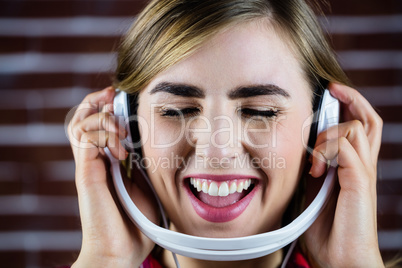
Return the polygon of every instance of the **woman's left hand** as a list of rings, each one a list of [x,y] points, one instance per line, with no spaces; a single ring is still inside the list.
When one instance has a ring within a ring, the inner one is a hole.
[[[304,238],[309,252],[315,263],[320,267],[384,267],[379,249],[377,234],[377,201],[376,192],[377,162],[381,142],[382,120],[365,98],[353,88],[331,82],[329,86],[330,94],[341,102],[341,113],[343,122],[321,133],[317,138],[312,158],[311,177],[310,182],[323,175],[327,168],[327,161],[336,157],[338,167],[339,191],[334,193],[331,200],[314,224],[306,231]]]

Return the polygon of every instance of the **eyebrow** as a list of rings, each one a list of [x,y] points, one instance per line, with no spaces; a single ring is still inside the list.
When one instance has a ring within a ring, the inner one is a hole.
[[[242,86],[232,90],[227,94],[230,99],[246,98],[264,95],[279,95],[290,99],[289,93],[285,90],[275,85],[271,84],[266,85],[258,85]],[[150,94],[154,94],[158,92],[164,92],[179,96],[185,97],[206,98],[203,90],[195,86],[184,84],[179,84],[167,82],[161,82],[154,87],[150,92]]]
[[[271,84],[266,84],[268,85],[254,85],[242,87],[237,88],[228,93],[228,97],[231,99],[245,98],[264,95],[279,95],[287,98],[291,98],[290,97],[289,93],[285,90],[275,85]]]
[[[154,94],[158,92],[164,92],[179,96],[186,97],[204,98],[205,96],[204,92],[201,89],[197,87],[185,84],[178,84],[166,82],[164,82],[157,84],[150,92],[150,94]]]

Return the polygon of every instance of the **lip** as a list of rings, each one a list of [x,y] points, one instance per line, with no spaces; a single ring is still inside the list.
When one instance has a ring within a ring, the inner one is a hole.
[[[214,207],[204,203],[195,196],[190,188],[189,183],[182,183],[194,209],[197,214],[202,218],[207,221],[212,222],[221,223],[230,221],[235,219],[241,215],[246,209],[257,192],[260,188],[259,178],[254,176],[238,175],[233,174],[231,175],[223,175],[201,174],[192,174],[185,177],[183,181],[184,182],[191,177],[196,178],[212,180],[217,181],[228,181],[236,179],[255,179],[256,182],[253,189],[245,196],[241,199],[235,203],[231,205],[223,207]]]
[[[197,178],[210,180],[219,181],[226,181],[238,179],[252,179],[259,180],[259,178],[258,177],[245,175],[231,174],[218,175],[210,174],[192,174],[185,176],[184,180],[185,179],[192,178],[190,177]]]

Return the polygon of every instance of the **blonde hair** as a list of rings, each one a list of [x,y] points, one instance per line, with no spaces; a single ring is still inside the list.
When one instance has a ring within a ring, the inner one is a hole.
[[[146,7],[128,32],[118,51],[118,61],[115,76],[114,86],[128,93],[137,93],[147,86],[154,77],[171,66],[195,52],[206,40],[229,25],[256,19],[266,18],[286,35],[299,58],[312,88],[318,86],[322,80],[335,81],[345,84],[350,83],[339,65],[333,52],[325,38],[317,19],[311,7],[302,0],[193,0],[189,1],[181,0],[154,0]]]

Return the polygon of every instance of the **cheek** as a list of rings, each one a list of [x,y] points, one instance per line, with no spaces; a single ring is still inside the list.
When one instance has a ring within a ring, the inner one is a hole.
[[[308,137],[304,138],[303,125],[304,121],[302,117],[291,115],[293,116],[278,116],[274,121],[266,123],[261,123],[253,128],[247,128],[245,131],[244,140],[250,150],[264,154],[268,152],[274,152],[281,155],[291,157],[293,152],[299,151],[304,148],[304,140],[308,141]]]
[[[151,133],[150,138],[150,145],[154,148],[158,148],[167,149],[172,148],[182,141],[185,136],[185,121],[182,122],[174,120],[164,120],[160,118],[151,121],[150,132]]]
[[[268,178],[268,183],[278,189],[277,187],[289,189],[291,192],[302,172],[306,152],[304,140],[309,140],[303,137],[303,125],[305,120],[304,115],[300,115],[296,113],[289,114],[291,115],[279,117],[265,129],[265,132],[255,133],[247,132],[249,138],[254,144],[247,143],[247,150],[252,154],[252,158],[256,158],[260,159],[260,167]],[[258,144],[259,148],[254,145]]]
[[[304,167],[306,151],[306,147],[308,139],[308,131],[306,136],[306,133],[304,130],[305,121],[308,116],[304,114],[300,114],[282,122],[278,126],[278,133],[277,142],[278,154],[282,155],[286,162],[286,166],[285,170],[289,173],[283,175],[289,178],[289,175],[297,179],[300,177]],[[305,127],[308,129],[310,127]]]
[[[162,179],[168,184],[174,183],[174,176],[177,169],[180,169],[186,160],[185,157],[187,148],[186,143],[186,138],[185,127],[179,122],[168,122],[164,120],[157,119],[152,121],[147,130],[141,130],[141,131],[150,133],[149,139],[143,145],[143,157],[146,164],[146,169],[151,179],[160,181]]]
[[[143,144],[143,156],[147,165],[146,170],[149,177],[167,213],[171,218],[173,220],[181,217],[176,213],[179,211],[181,199],[181,193],[179,185],[176,180],[177,171],[184,167],[188,163],[188,159],[186,159],[190,147],[188,145],[186,141],[185,134],[181,134],[181,127],[175,124],[159,122],[155,122],[155,131],[148,130],[152,135],[147,143]]]

